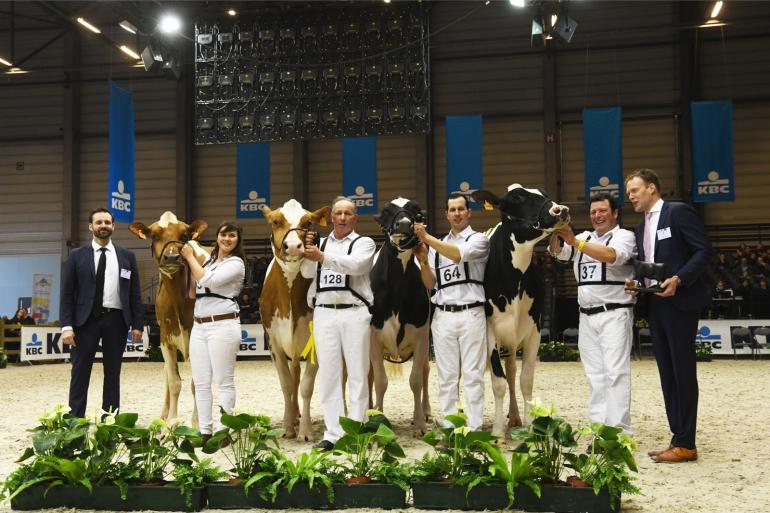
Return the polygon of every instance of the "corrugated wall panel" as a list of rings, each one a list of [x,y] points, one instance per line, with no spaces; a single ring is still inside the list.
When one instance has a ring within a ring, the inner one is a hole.
[[[502,195],[511,183],[519,183],[527,187],[544,188],[544,163],[543,130],[542,119],[499,121],[483,121],[483,187],[498,195]],[[436,210],[433,214],[432,233],[445,233],[450,229],[445,217],[446,199],[446,138],[445,123],[435,127],[434,131],[436,188],[434,192]],[[499,221],[499,214],[496,210],[491,212],[474,211],[472,225],[476,230],[487,230]]]
[[[63,206],[61,193],[62,185],[62,147],[59,141],[15,143],[0,144],[0,190],[2,197],[0,204],[0,255],[24,254],[47,254],[61,252]],[[16,170],[17,163],[23,163],[24,170]]]
[[[263,218],[247,219],[236,219],[236,187],[237,148],[235,144],[195,146],[193,190],[193,218],[207,221],[209,228],[202,238],[211,239],[215,238],[215,229],[223,220],[236,220],[243,228],[245,238],[264,238],[269,236],[269,228]],[[292,197],[293,191],[293,145],[288,143],[271,143],[271,207],[279,206]]]
[[[770,33],[762,36],[743,39],[703,41],[700,46],[699,60],[700,72],[702,77],[700,89],[702,100],[731,98],[739,101],[744,98],[767,97],[770,86]]]
[[[157,220],[164,211],[173,210],[176,203],[176,194],[175,145],[173,136],[148,136],[137,138],[135,144],[136,190],[134,219],[149,224]],[[109,146],[107,138],[90,138],[83,140],[81,147],[80,190],[79,234],[81,243],[88,241],[91,237],[88,227],[88,215],[92,209],[107,205],[107,185],[109,170]],[[115,242],[126,247],[139,250],[148,247],[148,243],[137,238],[127,230],[125,224],[119,223],[113,237]],[[137,252],[140,259],[149,258],[149,253]]]
[[[623,176],[635,169],[644,167],[654,169],[660,177],[662,191],[665,197],[680,197],[681,192],[676,190],[676,182],[677,156],[675,144],[676,127],[673,117],[648,120],[627,120],[622,123],[623,157]],[[564,124],[562,128],[561,136],[562,148],[562,174],[561,179],[562,201],[571,208],[574,222],[579,226],[586,227],[590,225],[587,215],[588,210],[585,203],[584,182],[583,124]],[[636,220],[628,217],[633,215],[630,205],[624,205],[624,212],[627,216],[624,225]],[[619,185],[624,191],[624,184]]]
[[[424,180],[424,175],[416,171],[417,148],[418,138],[411,136],[385,136],[377,138],[377,158],[378,208],[380,212],[387,203],[400,196],[420,203],[420,198],[417,197],[417,180]],[[381,235],[380,226],[373,220],[373,214],[360,215],[357,231],[371,235]],[[421,207],[426,208],[423,201]]]
[[[559,111],[574,111],[589,107],[602,107],[614,105],[632,105],[636,107],[674,105],[678,98],[678,88],[676,80],[677,53],[675,47],[662,45],[635,48],[599,49],[589,48],[582,52],[557,53],[556,86]]]
[[[767,223],[770,218],[770,210],[767,199],[770,188],[770,144],[770,106],[766,105],[738,106],[734,108],[734,153],[736,200],[732,202],[717,202],[705,204],[705,224]]]
[[[327,140],[309,141],[308,146],[309,200],[308,210],[314,210],[330,204],[331,200],[342,193],[342,148],[341,139],[331,139]]]

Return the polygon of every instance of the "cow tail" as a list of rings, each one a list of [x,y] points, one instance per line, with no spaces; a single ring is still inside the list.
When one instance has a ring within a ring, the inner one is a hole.
[[[498,349],[495,347],[493,349],[490,357],[491,369],[494,376],[500,378],[504,378],[506,377],[504,372],[499,353]]]

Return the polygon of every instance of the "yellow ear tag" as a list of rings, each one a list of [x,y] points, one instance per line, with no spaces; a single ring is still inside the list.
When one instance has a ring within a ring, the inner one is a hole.
[[[313,321],[311,320],[308,324],[308,328],[310,334],[306,345],[301,353],[301,356],[307,358],[309,354],[310,363],[314,365],[316,364],[315,351],[314,343],[313,326]]]
[[[483,208],[487,211],[491,211],[495,208],[493,204],[487,201],[484,201]]]

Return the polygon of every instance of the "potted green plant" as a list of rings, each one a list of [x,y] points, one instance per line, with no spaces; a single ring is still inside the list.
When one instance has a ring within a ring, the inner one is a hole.
[[[340,453],[345,457],[346,463],[343,467],[345,475],[345,483],[334,483],[336,507],[373,507],[385,509],[401,508],[405,507],[406,493],[409,489],[409,482],[406,472],[399,472],[397,461],[405,456],[404,451],[398,443],[391,424],[381,411],[368,410],[366,420],[362,422],[345,417],[340,417],[340,423],[345,433],[335,444],[335,452]]]
[[[609,494],[609,508],[613,511],[618,508],[622,493],[637,494],[641,492],[633,483],[634,478],[627,471],[639,472],[633,455],[636,448],[636,441],[621,429],[594,422],[591,427],[581,428],[580,433],[590,438],[591,452],[577,455],[573,454],[568,455],[568,465],[576,471],[579,479],[591,487],[597,496],[603,493]]]
[[[412,473],[412,484],[414,507],[426,509],[496,509],[504,506],[506,501],[500,505],[501,499],[493,499],[489,503],[490,494],[483,493],[478,485],[484,485],[489,479],[489,461],[481,442],[492,442],[497,438],[486,431],[472,431],[467,427],[465,414],[445,415],[445,420],[451,423],[452,427],[443,427],[425,434],[423,440],[434,448],[436,455],[426,455],[413,466]]]
[[[188,508],[193,509],[193,500],[195,492],[227,475],[227,473],[221,471],[217,465],[210,459],[206,458],[196,461],[181,461],[176,464],[172,473],[174,479],[174,483],[178,486]]]
[[[308,453],[301,453],[293,460],[288,458],[276,449],[269,448],[271,455],[263,460],[262,469],[245,483],[245,489],[248,494],[252,486],[258,486],[258,494],[264,502],[263,507],[316,509],[329,507],[334,501],[333,481],[340,479],[341,471],[339,465],[331,459],[332,452],[320,452],[314,449]]]
[[[538,473],[528,452],[511,451],[509,462],[505,457],[500,446],[486,442],[480,442],[490,460],[488,469],[491,479],[486,485],[490,487],[495,483],[500,483],[505,486],[505,491],[508,501],[505,507],[509,508],[513,507],[517,489],[522,486],[528,487],[536,496],[540,497],[540,486],[537,482]]]
[[[703,362],[708,362],[712,361],[712,356],[713,350],[711,344],[707,342],[701,342],[695,344],[696,361]]]
[[[562,418],[557,416],[554,406],[546,407],[534,401],[530,411],[533,420],[530,426],[513,432],[512,437],[524,440],[521,450],[529,455],[540,489],[539,495],[530,487],[519,486],[516,490],[514,507],[530,511],[554,511],[568,513],[587,511],[599,513],[610,513],[618,510],[620,497],[619,492],[623,490],[631,491],[634,487],[618,462],[623,461],[627,467],[629,460],[635,469],[631,454],[624,444],[629,445],[628,439],[620,437],[618,429],[597,424],[594,428],[576,430]],[[577,454],[575,450],[582,434],[591,434],[591,454]],[[578,471],[578,476],[563,479],[568,467]],[[605,446],[612,452],[605,459],[599,454]],[[615,500],[611,500],[610,485],[617,493]],[[619,469],[627,477],[613,476]]]
[[[271,427],[271,420],[268,416],[239,413],[228,414],[221,409],[221,422],[225,427],[213,435],[203,447],[203,453],[211,454],[220,450],[231,466],[228,481],[215,482],[208,485],[208,499],[209,507],[219,509],[240,509],[260,506],[263,502],[254,488],[247,494],[244,484],[254,475],[265,470],[266,459],[270,454],[269,447],[279,448],[278,439],[285,430]]]
[[[574,361],[579,361],[579,352],[560,341],[551,341],[546,343],[540,344],[538,352],[538,357],[541,362],[551,362]]]

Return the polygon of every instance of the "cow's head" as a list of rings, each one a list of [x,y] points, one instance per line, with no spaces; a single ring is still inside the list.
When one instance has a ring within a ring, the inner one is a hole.
[[[500,211],[502,223],[510,223],[516,227],[549,233],[569,222],[569,207],[555,203],[539,190],[535,189],[524,188],[519,184],[510,185],[506,193],[498,197],[488,191],[482,190],[475,191],[472,195],[475,200],[483,205],[486,210],[491,210],[496,206]]]
[[[172,275],[182,267],[184,262],[179,253],[181,246],[187,242],[198,239],[208,226],[205,221],[197,220],[189,225],[182,221],[178,220],[174,213],[167,211],[161,215],[160,219],[148,227],[140,222],[134,222],[128,227],[131,232],[141,239],[151,239],[151,251],[161,271]]]
[[[298,201],[291,199],[278,209],[272,210],[266,205],[261,208],[266,220],[271,225],[271,241],[276,258],[284,262],[299,262],[304,256],[304,239],[306,234],[312,230],[313,225],[326,226],[329,213],[331,209],[327,206],[312,212],[306,211]]]
[[[427,217],[426,212],[422,210],[417,203],[405,198],[399,197],[388,203],[379,215],[375,215],[374,218],[379,224],[382,230],[392,243],[399,251],[404,251],[412,248],[420,241],[414,232],[414,222],[424,223]]]

